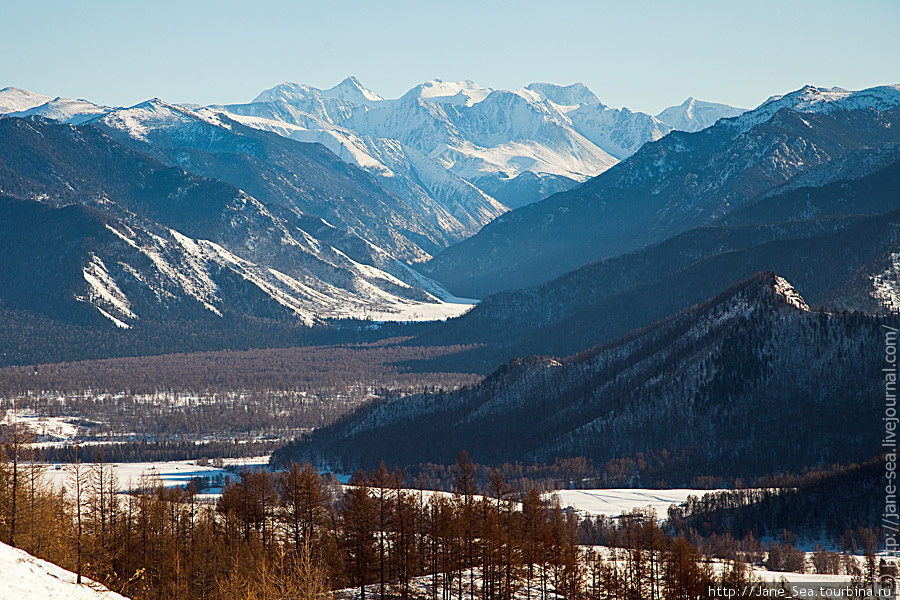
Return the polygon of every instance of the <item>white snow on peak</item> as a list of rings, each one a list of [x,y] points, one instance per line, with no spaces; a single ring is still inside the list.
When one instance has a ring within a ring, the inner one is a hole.
[[[331,98],[338,98],[365,105],[383,100],[383,98],[374,92],[362,85],[356,77],[351,75],[346,78],[335,86],[322,92],[323,96]]]
[[[583,83],[564,85],[533,83],[519,90],[492,89],[471,81],[430,80],[415,86],[398,99],[382,99],[369,93],[352,77],[328,91],[297,83],[285,83],[261,93],[252,104],[217,107],[231,115],[243,115],[240,122],[302,141],[321,142],[344,159],[386,180],[385,185],[395,192],[411,186],[416,189],[398,194],[415,201],[430,196],[467,227],[484,225],[482,216],[472,220],[472,210],[459,210],[466,205],[489,220],[505,209],[489,196],[523,173],[533,174],[536,182],[548,177],[565,177],[574,184],[599,174],[637,151],[644,143],[657,140],[674,129],[693,131],[708,126],[723,115],[737,115],[743,110],[690,99],[676,128],[649,115],[605,107]],[[442,170],[451,177],[434,177]],[[453,200],[461,192],[462,202]]]
[[[7,87],[0,90],[0,115],[27,110],[46,103],[52,100],[52,97],[13,87]]]
[[[7,116],[14,117],[20,117],[37,116],[69,124],[78,125],[105,114],[112,112],[112,108],[94,104],[85,100],[74,100],[62,98],[56,98],[41,105],[24,110],[11,113]]]
[[[669,107],[656,115],[656,119],[668,125],[675,130],[692,132],[701,130],[713,125],[720,119],[738,116],[748,109],[738,108],[723,104],[703,101],[689,96],[681,105]]]
[[[133,138],[145,140],[148,133],[154,130],[165,129],[187,125],[198,125],[209,124],[228,128],[213,111],[193,111],[183,107],[167,103],[157,98],[153,98],[130,107],[114,110],[102,117],[103,122],[108,126],[126,132]]]
[[[458,105],[470,106],[483,100],[494,90],[480,85],[470,80],[453,82],[439,79],[433,79],[413,87],[401,98],[407,100],[414,98],[420,98],[428,101]]]
[[[584,84],[580,82],[565,86],[547,83],[531,83],[525,88],[538,94],[542,98],[562,107],[576,107],[580,105],[591,104],[591,105],[602,104],[595,94]]]
[[[769,120],[780,110],[787,108],[803,113],[816,113],[827,114],[837,110],[853,110],[872,109],[883,111],[900,106],[900,85],[885,85],[857,91],[850,91],[840,88],[820,88],[809,85],[785,95],[773,96],[754,110],[749,111],[730,122],[742,131]]]
[[[775,293],[782,297],[789,304],[805,311],[810,311],[809,307],[802,297],[788,281],[782,277],[776,275],[775,280],[774,289]]]
[[[294,82],[286,82],[264,91],[252,102],[280,102],[293,103],[326,98],[347,101],[355,105],[365,106],[382,101],[382,97],[362,85],[356,77],[349,76],[333,87],[325,90]]]
[[[253,101],[254,103],[271,102],[285,102],[289,103],[301,100],[315,99],[321,97],[321,90],[310,86],[294,82],[286,82],[261,92]]]

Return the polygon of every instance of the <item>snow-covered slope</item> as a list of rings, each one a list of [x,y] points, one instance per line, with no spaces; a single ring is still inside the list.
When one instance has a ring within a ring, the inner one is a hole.
[[[526,89],[533,91],[545,99],[550,101],[560,106],[572,106],[600,104],[600,101],[594,93],[582,83],[577,83],[566,86],[547,83],[533,83],[526,86]]]
[[[296,83],[284,83],[260,94],[252,104],[218,108],[233,114],[266,118],[251,124],[298,139],[321,142],[346,159],[384,178],[397,177],[387,186],[405,197],[421,197],[419,185],[431,199],[441,204],[464,224],[471,218],[480,223],[479,213],[495,218],[502,209],[496,198],[513,207],[543,198],[546,192],[569,188],[608,169],[647,142],[658,139],[674,128],[649,115],[605,107],[583,83],[562,86],[538,82],[518,90],[496,90],[468,80],[455,82],[434,79],[415,86],[398,99],[382,99],[351,77],[327,91]],[[438,168],[450,173],[452,180],[433,181]],[[450,205],[473,209],[466,216]],[[478,188],[479,192],[459,184],[460,179]],[[685,121],[692,131],[699,127],[695,121]],[[442,197],[434,187],[454,195]]]
[[[582,135],[613,156],[621,160],[630,156],[644,144],[661,138],[670,132],[673,128],[649,115],[642,113],[633,113],[626,108],[620,109],[613,109],[598,103],[578,106],[566,113],[574,128]]]
[[[809,85],[788,94],[773,96],[757,108],[729,121],[731,125],[743,131],[749,130],[753,126],[766,122],[780,110],[786,108],[802,113],[828,114],[840,110],[858,110],[871,109],[883,111],[900,106],[900,84],[894,85],[879,86],[858,91],[852,91],[839,88],[820,88]]]
[[[43,104],[24,110],[7,114],[11,117],[26,117],[34,115],[58,121],[77,125],[114,110],[104,106],[100,106],[84,100],[73,100],[61,98],[56,98]]]
[[[0,121],[0,147],[12,151],[0,153],[3,190],[26,190],[30,196],[17,200],[0,196],[0,247],[26,261],[19,271],[5,272],[0,287],[20,305],[52,304],[64,312],[98,315],[121,329],[162,319],[254,316],[316,324],[326,319],[351,317],[381,320],[432,320],[459,314],[472,307],[373,243],[316,217],[287,211],[284,217],[237,187],[172,168],[114,142],[97,128],[56,124],[46,120],[4,119]],[[145,126],[166,113],[166,107],[151,102],[137,111],[149,113],[139,120],[136,112],[116,115],[142,135],[151,136],[160,131]],[[175,135],[222,136],[223,127],[202,127],[186,113],[187,128],[173,126]],[[51,299],[42,300],[29,291],[35,285]],[[28,273],[41,273],[42,284]],[[62,261],[51,258],[58,253],[67,257]],[[163,121],[171,125],[176,119],[171,115]],[[271,135],[278,143],[294,143]]]
[[[382,100],[380,96],[363,86],[355,76],[349,76],[332,88],[325,90],[321,90],[307,85],[291,82],[281,84],[263,92],[253,102],[268,102],[281,101],[292,103],[303,100],[327,98],[345,100],[355,105],[365,105],[375,103]]]
[[[26,110],[44,104],[52,99],[51,97],[39,94],[18,88],[12,87],[7,87],[0,90],[0,115]]]
[[[35,557],[22,550],[0,543],[0,600],[127,600],[125,597],[111,591],[101,585],[86,578],[82,578],[82,584],[76,584],[76,574],[47,561]]]
[[[442,102],[443,98],[420,94],[408,94],[398,100],[386,101],[365,110],[354,110],[351,117],[343,125],[360,133],[399,140],[435,160],[452,172],[471,181],[488,175],[511,179],[526,171],[541,175],[561,175],[579,182],[614,165],[617,160],[573,130],[563,115],[531,90],[494,90],[477,102],[470,96],[466,102]],[[429,81],[424,91],[436,86]]]
[[[747,109],[737,108],[724,104],[701,101],[689,96],[681,105],[669,107],[656,115],[656,119],[666,124],[674,130],[693,132],[712,126],[717,121],[722,118],[734,117],[744,113]]]
[[[294,106],[276,102],[267,102],[209,108],[204,110],[224,113],[236,121],[254,128],[273,132],[303,142],[320,143],[345,161],[361,168],[378,177],[381,184],[419,209],[437,226],[446,231],[453,237],[466,237],[478,231],[481,227],[506,211],[505,206],[466,180],[448,171],[435,161],[413,148],[394,139],[365,135],[334,124],[325,113],[322,119],[303,112]]]
[[[562,507],[572,507],[581,514],[593,516],[605,515],[613,517],[637,510],[654,510],[661,521],[667,517],[668,509],[671,505],[680,505],[686,502],[689,496],[701,498],[706,494],[713,493],[720,490],[684,489],[613,489],[561,489],[543,495],[544,500],[552,502],[554,497],[558,497]]]

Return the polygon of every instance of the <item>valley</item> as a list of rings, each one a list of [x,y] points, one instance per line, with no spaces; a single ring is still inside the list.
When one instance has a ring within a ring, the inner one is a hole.
[[[882,436],[893,392],[887,366],[900,324],[900,85],[884,85],[853,91],[807,85],[745,109],[693,98],[652,114],[608,106],[585,84],[530,83],[516,90],[434,78],[387,99],[350,76],[331,88],[288,82],[269,87],[247,103],[188,104],[153,98],[126,107],[55,97],[10,87],[0,90],[0,537],[0,583],[10,563],[70,590],[72,576],[96,581],[90,591],[134,598],[316,598],[568,598],[695,598],[773,580],[838,584],[871,591],[896,567],[881,495],[890,454]]]

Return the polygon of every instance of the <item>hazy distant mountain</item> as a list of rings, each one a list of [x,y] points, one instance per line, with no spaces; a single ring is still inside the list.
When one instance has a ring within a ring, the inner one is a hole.
[[[663,137],[672,127],[646,114],[608,108],[582,83],[563,86],[537,82],[517,91],[495,90],[470,81],[453,82],[436,79],[415,86],[398,99],[383,99],[351,77],[331,89],[322,90],[298,83],[284,83],[260,94],[252,104],[217,107],[237,115],[256,118],[242,122],[301,140],[321,142],[343,158],[384,178],[386,187],[406,198],[405,188],[413,188],[412,195],[421,197],[420,191],[446,206],[446,199],[437,194],[447,186],[432,180],[441,169],[450,174],[455,193],[460,193],[460,179],[491,198],[476,200],[477,204],[497,200],[510,207],[523,206],[570,187],[605,170],[638,149],[643,143]],[[450,210],[464,224],[466,216]],[[687,119],[688,127],[697,128],[697,122]]]
[[[701,130],[713,125],[721,118],[735,117],[747,111],[747,109],[736,108],[725,104],[706,102],[689,97],[680,105],[667,108],[656,115],[656,119],[668,125],[674,130],[693,132]]]
[[[327,90],[322,90],[306,85],[294,83],[285,83],[265,91],[255,98],[254,102],[274,102],[281,101],[289,103],[294,103],[298,101],[328,98],[333,99],[345,100],[354,105],[364,105],[374,103],[383,100],[380,96],[364,87],[354,76],[349,76],[337,85]]]
[[[309,460],[343,469],[387,464],[452,463],[463,448],[479,463],[551,461],[558,457],[583,456],[601,465],[607,461],[630,458],[647,462],[671,485],[679,485],[698,473],[744,477],[816,465],[861,460],[878,452],[878,441],[867,433],[877,427],[878,375],[883,342],[881,321],[871,317],[810,312],[801,296],[782,277],[766,272],[746,280],[714,298],[607,345],[561,360],[545,358],[519,359],[499,369],[477,387],[447,394],[401,396],[366,406],[333,425],[318,430],[276,454],[275,461],[285,458]],[[848,422],[847,414],[867,415]]]
[[[664,239],[698,225],[718,222],[729,214],[760,199],[764,194],[813,167],[836,161],[855,151],[867,151],[900,142],[900,85],[853,93],[832,93],[806,88],[735,118],[720,120],[716,125],[695,133],[673,132],[658,141],[645,144],[634,155],[580,187],[503,215],[475,236],[453,246],[422,267],[424,272],[440,280],[454,292],[480,298],[494,291],[538,284],[591,261],[627,252]]]
[[[565,86],[547,83],[531,83],[525,88],[536,93],[543,98],[552,102],[559,106],[575,106],[601,104],[599,98],[586,86],[582,83],[577,83]]]

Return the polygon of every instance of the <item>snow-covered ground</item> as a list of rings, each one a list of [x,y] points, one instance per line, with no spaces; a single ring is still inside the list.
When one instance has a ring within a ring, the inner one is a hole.
[[[660,518],[665,518],[670,505],[684,503],[690,495],[701,497],[705,494],[722,490],[675,489],[585,489],[581,490],[560,490],[544,495],[545,500],[558,495],[562,508],[573,507],[580,513],[594,516],[599,515],[616,516],[637,509],[654,509]]]
[[[205,466],[199,465],[194,460],[132,463],[109,463],[118,479],[119,487],[123,490],[133,489],[138,486],[143,478],[148,477],[159,480],[166,487],[184,486],[188,484],[192,478],[201,477],[213,478],[226,473],[227,469],[239,469],[243,467],[260,468],[268,464],[269,456],[224,459],[222,468],[210,464]],[[65,464],[50,467],[45,474],[51,484],[58,488],[64,486],[71,489],[72,483],[71,465]],[[91,469],[94,463],[82,463],[82,469]]]
[[[84,577],[81,585],[76,584],[76,575],[56,565],[34,557],[23,551],[0,543],[0,600],[107,600],[128,599]]]
[[[819,586],[832,588],[850,583],[852,578],[847,575],[827,575],[769,571],[759,568],[753,568],[751,575],[755,585],[754,590],[759,590],[764,583],[769,590],[783,583],[792,587],[797,585],[798,597],[816,597],[802,591],[818,590]],[[413,595],[430,597],[434,582],[431,574],[413,578],[410,584]],[[469,570],[463,571],[462,582],[464,596],[469,595],[470,581],[474,582],[476,596],[482,585],[481,569],[474,568],[470,579]],[[514,595],[514,599],[541,598],[540,582],[536,580],[530,590],[520,589]],[[336,590],[334,596],[339,600],[360,600],[360,591],[358,587]],[[366,596],[376,597],[379,592],[378,584],[366,585]],[[720,573],[725,566],[724,562],[716,560],[711,564],[715,573]],[[610,553],[610,548],[597,546],[592,549],[607,557]],[[562,597],[549,590],[548,598],[554,599]],[[776,595],[763,595],[765,591],[758,597],[783,597]],[[439,581],[439,588],[443,587],[443,582]],[[458,584],[459,580],[455,580],[454,587]]]
[[[11,427],[14,422],[18,424],[21,433],[27,430],[39,438],[67,441],[72,439],[77,435],[80,422],[78,418],[54,416],[50,417],[40,415],[30,410],[19,410],[17,415],[13,409],[8,409],[0,420],[0,424]]]

